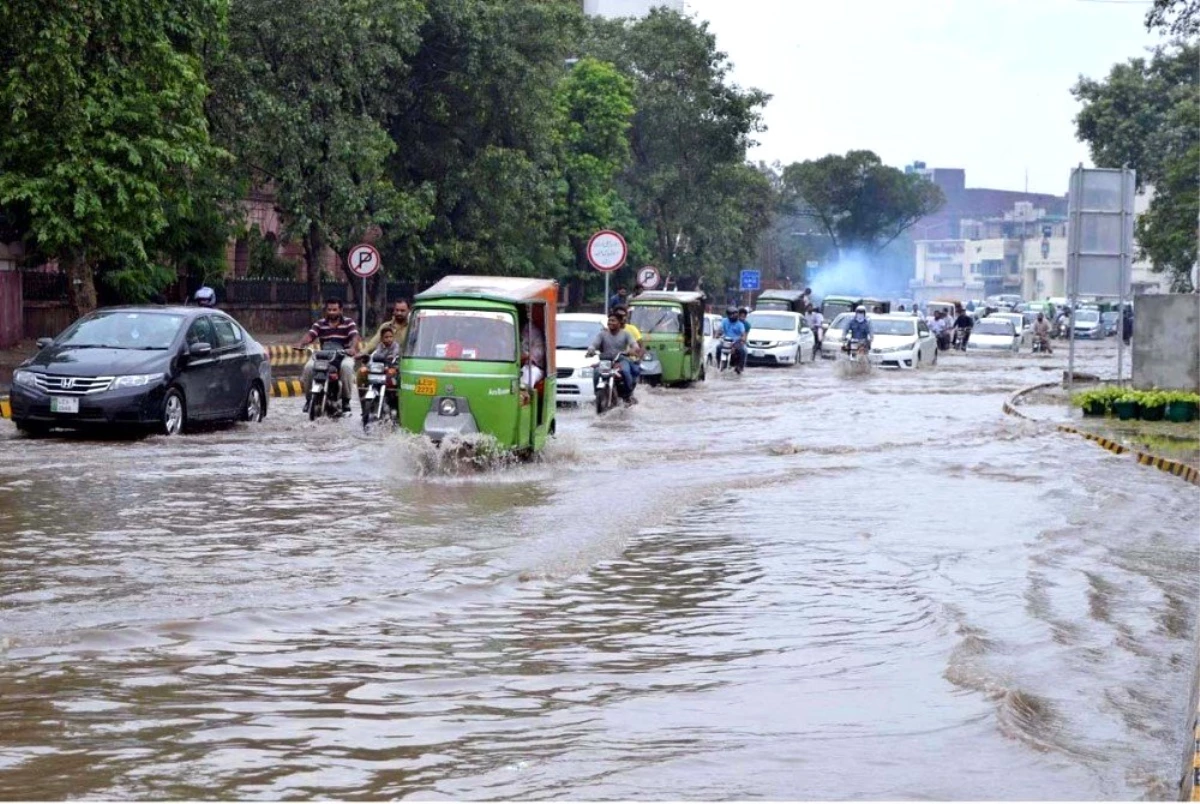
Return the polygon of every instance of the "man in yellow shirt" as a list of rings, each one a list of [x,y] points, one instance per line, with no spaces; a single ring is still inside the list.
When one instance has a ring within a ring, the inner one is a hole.
[[[617,306],[613,311],[618,317],[625,331],[629,332],[637,346],[637,353],[629,356],[629,363],[635,386],[641,374],[640,361],[644,354],[644,346],[642,333],[631,321],[627,307]]]
[[[395,343],[399,345],[402,355],[404,351],[407,339],[409,312],[410,308],[407,300],[401,299],[394,302],[392,318],[381,323],[374,336],[361,346],[359,353],[368,355],[380,344],[383,327],[391,327],[394,333]]]

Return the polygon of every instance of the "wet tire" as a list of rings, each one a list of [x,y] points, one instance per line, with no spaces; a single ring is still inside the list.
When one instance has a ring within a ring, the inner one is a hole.
[[[43,436],[48,433],[50,428],[48,424],[39,422],[23,421],[14,420],[14,424],[19,433],[27,437],[35,438]]]
[[[177,388],[170,388],[167,393],[163,402],[159,430],[162,435],[171,436],[180,435],[185,431],[187,424],[186,403],[182,392]]]
[[[243,405],[241,418],[242,422],[255,423],[265,420],[267,409],[266,400],[261,385],[255,381],[248,392],[247,397]]]
[[[317,393],[313,393],[309,409],[309,420],[314,421],[320,416],[325,402],[323,394]]]

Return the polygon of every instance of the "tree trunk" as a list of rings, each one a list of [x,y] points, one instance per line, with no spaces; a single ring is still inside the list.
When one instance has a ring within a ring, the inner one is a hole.
[[[93,311],[97,306],[97,297],[93,271],[92,267],[81,254],[74,254],[64,259],[63,263],[67,277],[68,301],[76,318]]]
[[[316,226],[312,224],[303,238],[304,251],[307,269],[308,294],[311,311],[315,319],[321,307],[321,284],[322,270],[321,259],[323,251],[324,243]]]

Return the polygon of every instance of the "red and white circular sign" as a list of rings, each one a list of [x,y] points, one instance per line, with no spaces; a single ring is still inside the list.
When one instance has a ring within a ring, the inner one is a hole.
[[[354,246],[350,251],[347,258],[348,267],[356,276],[367,278],[374,275],[382,266],[380,254],[374,246],[365,243]]]
[[[645,266],[637,271],[637,279],[639,287],[646,290],[651,290],[657,287],[661,280],[661,276],[657,268],[653,266]]]
[[[587,244],[587,257],[592,266],[598,270],[604,272],[616,271],[624,264],[628,251],[625,239],[617,232],[610,230],[601,230],[592,235]]]

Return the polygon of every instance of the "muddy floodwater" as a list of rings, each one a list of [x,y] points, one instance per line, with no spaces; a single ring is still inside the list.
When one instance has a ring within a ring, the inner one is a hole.
[[[829,362],[714,379],[692,390],[642,390],[640,406],[597,419],[591,411],[561,410],[558,438],[541,463],[454,474],[429,471],[421,449],[402,439],[362,434],[355,421],[309,424],[295,399],[274,400],[267,422],[166,440],[20,439],[0,421],[0,798],[379,798],[546,799],[1166,798],[1176,793],[1196,654],[1200,512],[1197,488],[1084,441],[1001,413],[1002,402],[1015,388],[1061,377],[1064,354],[951,357],[915,372],[842,377]],[[1113,374],[1115,344],[1082,344],[1079,369]]]

